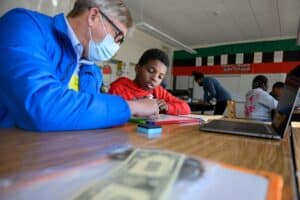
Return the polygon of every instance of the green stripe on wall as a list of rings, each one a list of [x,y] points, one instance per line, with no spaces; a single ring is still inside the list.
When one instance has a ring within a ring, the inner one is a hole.
[[[212,47],[194,49],[197,51],[197,54],[190,54],[185,51],[176,51],[175,50],[173,59],[189,59],[202,56],[212,56],[226,54],[246,53],[261,52],[271,52],[279,50],[285,51],[289,51],[300,50],[300,46],[296,46],[296,39],[287,39],[285,40],[268,41],[258,42],[253,42],[234,44],[224,45]]]

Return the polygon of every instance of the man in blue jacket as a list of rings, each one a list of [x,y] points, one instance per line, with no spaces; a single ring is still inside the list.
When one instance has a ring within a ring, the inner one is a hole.
[[[125,101],[121,97],[99,93],[102,80],[101,72],[94,62],[108,60],[117,52],[128,30],[132,25],[132,19],[128,9],[122,0],[77,0],[67,17],[62,14],[51,17],[32,11],[24,9],[14,9],[8,12],[0,18],[0,127],[18,127],[26,130],[49,131],[76,130],[102,128],[120,125],[128,121],[131,115],[157,117],[159,110],[155,100]]]
[[[211,77],[205,77],[202,73],[194,71],[193,70],[192,74],[194,77],[195,82],[197,82],[199,86],[203,86],[204,94],[204,102],[208,102],[214,98],[215,98],[217,103],[216,104],[214,112],[215,115],[222,115],[224,112],[227,106],[227,102],[228,100],[232,100],[232,98],[230,94],[215,78]]]

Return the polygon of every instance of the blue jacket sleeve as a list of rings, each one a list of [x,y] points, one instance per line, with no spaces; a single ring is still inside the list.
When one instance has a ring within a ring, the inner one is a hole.
[[[80,92],[87,92],[92,94],[96,94],[100,92],[100,88],[102,84],[102,72],[100,68],[95,65],[92,65],[84,64],[82,65],[81,65],[79,73],[79,88]]]
[[[31,25],[35,22],[30,17],[23,15],[9,19],[0,19],[0,26],[2,31],[0,33],[0,50],[1,54],[0,59],[0,102],[2,106],[6,107],[10,117],[14,119],[14,124],[18,127],[28,130],[49,131],[80,130],[102,128],[124,124],[129,119],[131,114],[128,104],[121,97],[103,94],[93,94],[85,92],[77,92],[68,88],[66,83],[62,82],[57,76],[57,69],[49,52],[57,52],[56,50],[48,51],[47,41],[41,33],[42,29],[38,26]]]

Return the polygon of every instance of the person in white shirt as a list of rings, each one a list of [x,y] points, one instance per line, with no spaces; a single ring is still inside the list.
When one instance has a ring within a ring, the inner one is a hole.
[[[272,110],[276,109],[278,102],[278,101],[271,96],[267,91],[268,87],[268,78],[262,75],[258,75],[253,79],[252,84],[252,90],[248,91],[246,95],[245,112],[245,116],[252,119],[266,121],[272,121]]]

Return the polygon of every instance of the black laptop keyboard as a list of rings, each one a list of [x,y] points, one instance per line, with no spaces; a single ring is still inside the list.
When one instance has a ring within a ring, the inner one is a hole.
[[[270,133],[272,129],[267,128],[267,126],[271,127],[269,125],[253,123],[240,122],[234,121],[216,120],[214,120],[209,123],[204,125],[204,127],[208,128],[228,130],[229,131],[245,132],[254,133]]]

